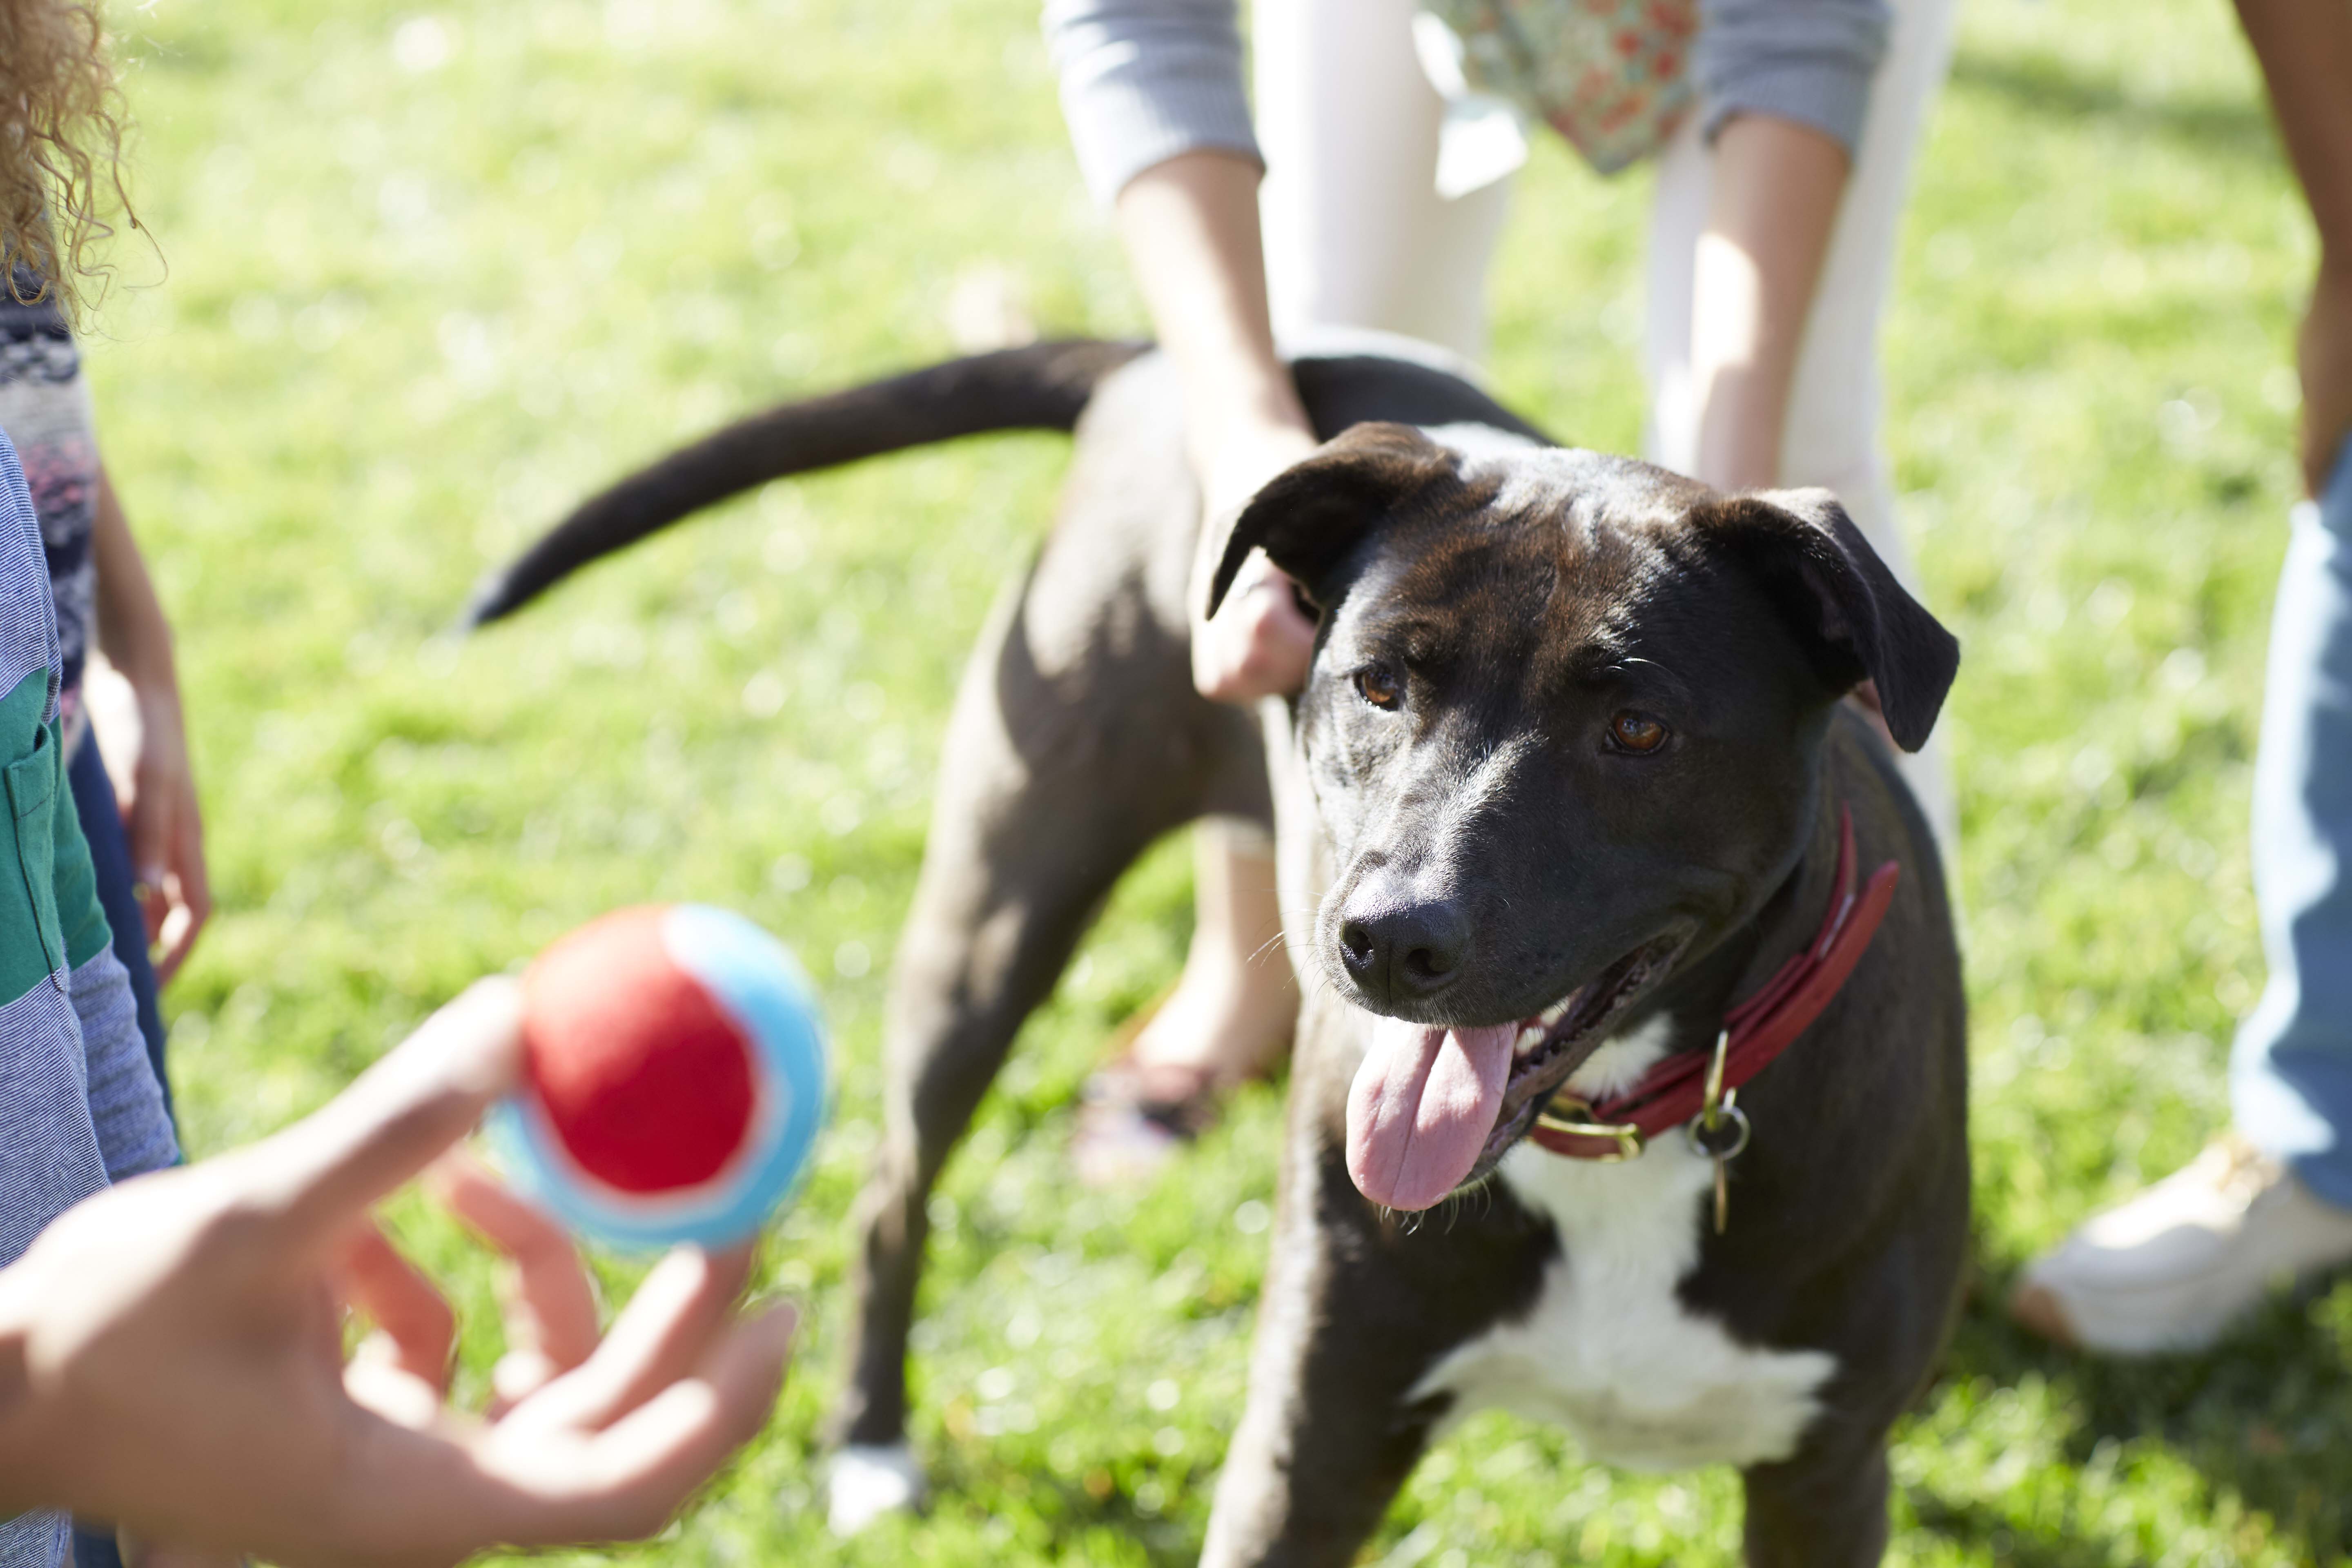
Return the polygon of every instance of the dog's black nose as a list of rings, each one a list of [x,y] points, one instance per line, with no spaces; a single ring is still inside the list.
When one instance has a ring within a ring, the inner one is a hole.
[[[1344,915],[1338,933],[1342,960],[1350,976],[1368,994],[1382,1003],[1408,1002],[1432,996],[1453,983],[1468,946],[1468,921],[1452,901],[1433,900],[1370,905]]]

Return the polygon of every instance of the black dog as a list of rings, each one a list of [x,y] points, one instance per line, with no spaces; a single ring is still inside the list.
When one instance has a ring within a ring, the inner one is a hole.
[[[1727,1461],[1744,1468],[1752,1563],[1872,1563],[1884,1550],[1886,1431],[1926,1378],[1956,1308],[1968,1214],[1963,1010],[1958,963],[1936,848],[1881,740],[1842,696],[1870,680],[1896,742],[1923,742],[1957,668],[1957,649],[1822,491],[1727,498],[1645,465],[1557,448],[1464,382],[1402,359],[1307,359],[1295,369],[1326,449],[1268,485],[1234,525],[1216,592],[1256,546],[1301,583],[1321,617],[1313,672],[1267,749],[1245,716],[1200,700],[1189,685],[1184,595],[1197,529],[1171,376],[1160,360],[1113,345],[1059,343],[962,362],[750,420],[598,497],[483,593],[476,618],[501,616],[579,563],[756,480],[953,434],[1076,421],[1078,449],[1055,531],[984,635],[950,721],[932,837],[898,962],[889,1030],[889,1136],[865,1200],[860,1331],[835,1500],[845,1522],[907,1488],[904,1357],[931,1185],[1027,1013],[1046,995],[1104,891],[1154,837],[1198,815],[1278,813],[1291,943],[1306,984],[1279,1205],[1245,1413],[1223,1472],[1204,1558],[1212,1563],[1349,1563],[1442,1420],[1494,1403],[1568,1425],[1595,1458],[1649,1468]],[[1486,1190],[1433,1224],[1409,1215],[1482,1182]]]

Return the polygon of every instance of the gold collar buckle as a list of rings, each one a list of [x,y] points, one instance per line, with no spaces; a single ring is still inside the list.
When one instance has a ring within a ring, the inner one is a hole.
[[[1614,1141],[1616,1152],[1591,1157],[1598,1163],[1622,1163],[1638,1157],[1645,1147],[1643,1131],[1633,1123],[1605,1123],[1595,1121],[1593,1109],[1585,1101],[1564,1091],[1555,1095],[1538,1116],[1537,1127],[1561,1135]]]

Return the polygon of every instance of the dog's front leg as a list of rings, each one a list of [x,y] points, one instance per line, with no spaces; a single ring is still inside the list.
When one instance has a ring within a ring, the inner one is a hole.
[[[1407,1280],[1393,1268],[1364,1204],[1333,1157],[1318,1170],[1286,1171],[1272,1258],[1262,1296],[1245,1410],[1223,1468],[1202,1561],[1205,1568],[1349,1563],[1421,1455],[1444,1400],[1413,1398],[1413,1386],[1439,1352]]]
[[[1752,1568],[1872,1568],[1883,1560],[1888,1540],[1887,1500],[1889,1475],[1884,1430],[1869,1434],[1849,1433],[1829,1440],[1811,1441],[1788,1461],[1752,1467],[1743,1472],[1746,1498],[1744,1530],[1745,1562]]]

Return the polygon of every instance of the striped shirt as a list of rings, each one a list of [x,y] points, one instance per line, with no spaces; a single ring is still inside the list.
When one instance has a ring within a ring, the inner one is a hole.
[[[100,469],[92,403],[75,339],[52,290],[29,270],[19,270],[16,289],[0,289],[0,431],[15,448],[37,511],[57,614],[61,670],[60,715],[69,757],[83,734],[80,689],[95,614],[96,576],[93,530]]]
[[[41,533],[16,450],[0,437],[0,798],[6,805],[0,853],[0,1268],[14,1263],[57,1215],[110,1184],[173,1163],[174,1137],[138,1027],[127,974],[115,955],[64,771],[58,705],[63,676],[56,609]],[[37,1512],[0,1522],[0,1568],[56,1568],[66,1557],[69,1525],[62,1513]]]

